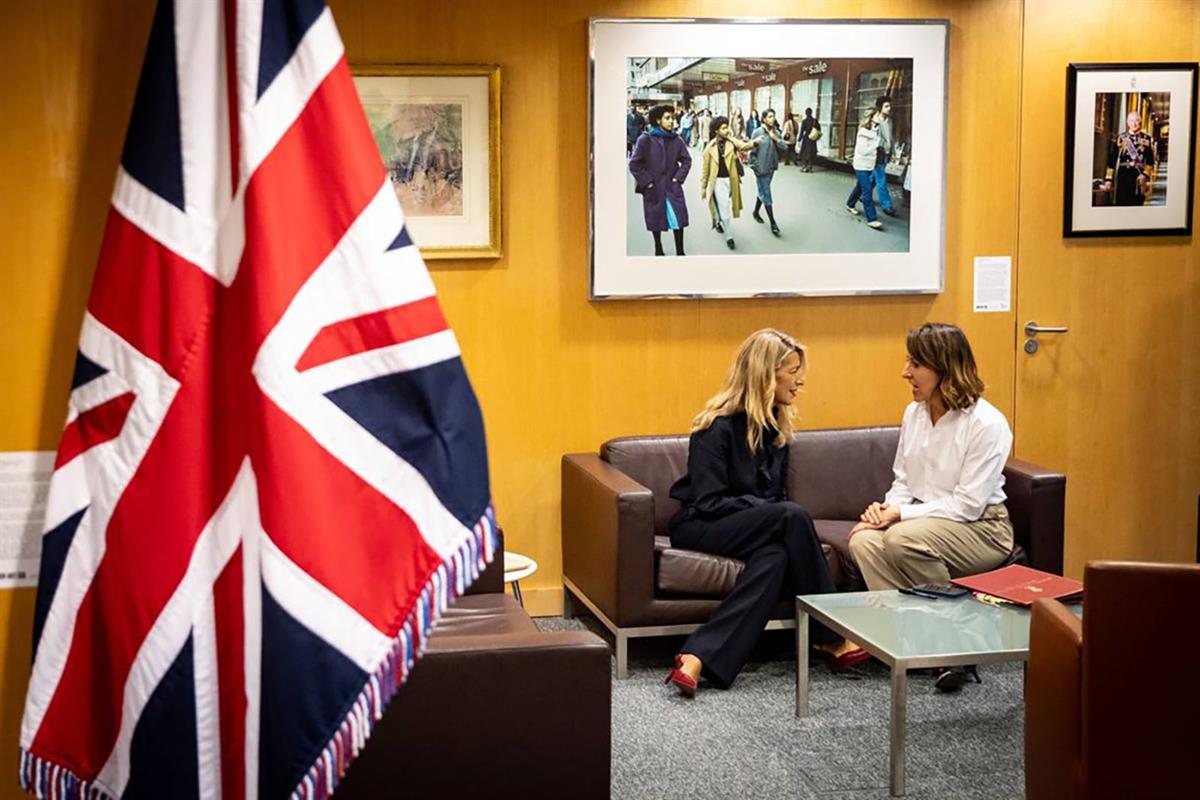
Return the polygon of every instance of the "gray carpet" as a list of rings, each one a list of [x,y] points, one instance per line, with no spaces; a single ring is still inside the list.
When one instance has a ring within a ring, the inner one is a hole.
[[[694,700],[686,700],[661,682],[682,639],[678,637],[633,641],[630,646],[630,677],[613,681],[612,797],[619,799],[788,798],[792,800],[883,800],[888,798],[888,761],[889,669],[874,661],[839,676],[823,665],[812,666],[809,718],[794,718],[795,670],[791,631],[765,633],[764,640],[732,689],[723,691],[703,686]],[[936,694],[930,676],[910,676],[907,715],[907,797],[917,800],[1009,800],[1023,797],[1023,712],[1021,664],[981,667],[982,684],[968,683],[959,694]],[[534,620],[544,630],[589,629],[611,642],[611,637],[590,617],[567,620],[551,617]]]

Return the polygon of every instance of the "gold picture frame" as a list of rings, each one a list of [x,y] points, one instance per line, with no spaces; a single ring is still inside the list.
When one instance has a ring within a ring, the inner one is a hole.
[[[389,64],[351,64],[354,81],[381,155],[405,212],[409,232],[426,260],[500,258],[502,251],[501,185],[501,75],[497,65]]]

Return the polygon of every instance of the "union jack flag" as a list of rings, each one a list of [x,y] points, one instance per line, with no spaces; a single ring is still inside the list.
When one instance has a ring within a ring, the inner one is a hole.
[[[21,733],[21,783],[42,798],[245,798],[324,797],[331,792],[412,666],[435,619],[492,558],[495,538],[481,414],[425,266],[410,237],[358,99],[331,14],[320,0],[159,0],[82,332],[69,406],[50,491],[35,619],[35,658]]]

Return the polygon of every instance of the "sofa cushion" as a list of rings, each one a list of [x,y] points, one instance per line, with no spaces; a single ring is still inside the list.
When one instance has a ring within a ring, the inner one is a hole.
[[[657,589],[664,594],[719,598],[723,597],[731,591],[744,566],[744,561],[686,549],[667,548],[659,552],[657,576]]]
[[[835,585],[842,591],[857,591],[865,589],[860,573],[849,557],[849,533],[856,521],[844,520],[814,519],[814,526],[823,548],[827,549],[827,560]]]
[[[655,535],[667,535],[668,523],[680,504],[669,497],[670,486],[686,472],[687,466],[689,435],[626,437],[609,440],[601,446],[601,458],[653,492],[654,530]]]
[[[793,438],[789,455],[788,496],[807,510],[814,519],[855,520],[871,502],[882,500],[893,480],[892,467],[899,440],[899,428],[893,426],[801,431]]]
[[[666,595],[711,598],[723,598],[731,591],[745,564],[741,560],[697,551],[671,547],[667,537],[655,536],[656,561],[656,588],[658,593]],[[822,551],[838,585],[838,577],[841,569],[838,555],[829,544],[822,542]]]
[[[899,427],[889,426],[799,431],[794,435],[789,454],[788,495],[815,518],[838,519],[856,519],[871,502],[882,499],[892,481],[891,468],[899,440]],[[610,440],[601,446],[601,458],[653,492],[655,535],[667,535],[667,523],[680,505],[667,495],[671,486],[687,469],[689,435],[623,437]]]
[[[527,613],[507,594],[494,593],[462,596],[453,601],[437,622],[428,640],[428,649],[433,650],[455,637],[489,634],[514,634],[537,633],[538,630]]]

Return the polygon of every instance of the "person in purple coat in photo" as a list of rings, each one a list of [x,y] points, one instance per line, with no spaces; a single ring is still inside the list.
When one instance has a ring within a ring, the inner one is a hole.
[[[691,167],[691,159],[685,141],[674,132],[676,122],[672,106],[659,105],[649,111],[648,120],[650,129],[638,138],[628,163],[636,184],[635,192],[642,195],[646,228],[654,238],[656,256],[663,256],[662,231],[671,230],[674,236],[676,256],[684,256],[684,229],[688,224],[688,214],[682,185]]]

